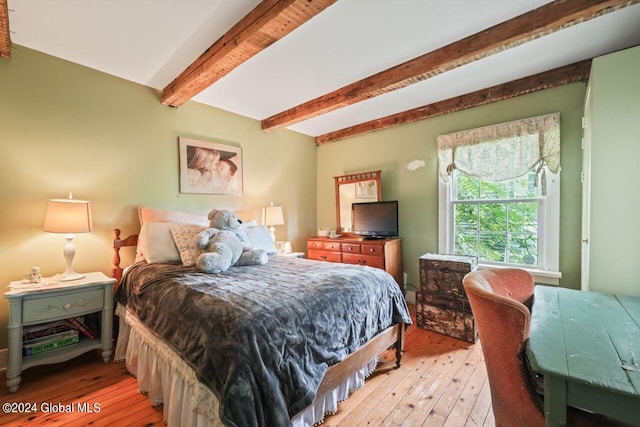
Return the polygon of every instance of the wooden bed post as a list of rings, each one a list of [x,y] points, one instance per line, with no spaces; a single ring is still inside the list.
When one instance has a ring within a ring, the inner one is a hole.
[[[113,276],[116,280],[116,283],[114,285],[114,293],[118,289],[120,282],[122,278],[123,270],[120,265],[121,261],[119,251],[121,247],[130,246],[136,246],[138,239],[138,235],[132,235],[122,240],[120,237],[121,230],[117,228],[113,230],[113,234],[114,238],[113,243],[114,252],[113,259]]]
[[[396,367],[400,369],[401,362],[404,346],[404,340],[405,334],[406,324],[402,323],[397,325],[399,329],[397,337],[397,341],[395,342],[396,356]]]

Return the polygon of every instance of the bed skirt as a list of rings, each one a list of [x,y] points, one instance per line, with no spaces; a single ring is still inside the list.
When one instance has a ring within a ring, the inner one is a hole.
[[[193,370],[167,345],[157,337],[131,313],[118,303],[116,313],[119,317],[119,330],[115,353],[115,362],[125,362],[127,371],[137,378],[139,392],[147,394],[153,406],[163,405],[164,422],[169,426],[211,427],[224,426],[219,417],[219,402],[214,393],[198,381]],[[325,416],[337,412],[338,404],[347,399],[352,392],[364,386],[365,379],[374,371],[377,364],[377,358],[374,358],[348,377],[340,386],[316,398],[312,404],[293,418],[291,423],[292,427],[312,426],[322,423]]]

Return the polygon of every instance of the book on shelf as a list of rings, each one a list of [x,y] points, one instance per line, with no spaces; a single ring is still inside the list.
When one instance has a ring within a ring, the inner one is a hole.
[[[35,339],[47,337],[60,332],[64,332],[73,328],[66,320],[61,320],[55,322],[26,326],[23,327],[23,342],[29,341]]]
[[[91,326],[89,326],[82,316],[78,316],[49,323],[26,326],[23,329],[23,343],[36,339],[49,337],[59,333],[74,330],[80,331],[82,334],[90,339],[95,339],[98,335]]]
[[[85,323],[83,318],[79,317],[73,317],[66,319],[73,327],[81,332],[90,339],[96,339],[96,333]]]
[[[27,340],[23,340],[23,347],[31,346],[39,343],[52,341],[56,339],[70,335],[77,331],[71,328],[63,331],[52,333],[50,335],[33,338]]]
[[[23,344],[23,355],[27,356],[41,353],[63,347],[78,343],[79,341],[79,331],[71,329],[71,330],[46,337],[39,338],[34,341]]]

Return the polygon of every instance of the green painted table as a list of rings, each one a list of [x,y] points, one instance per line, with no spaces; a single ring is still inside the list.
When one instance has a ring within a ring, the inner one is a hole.
[[[532,310],[530,334],[526,349],[532,368],[544,375],[544,407],[547,426],[566,425],[566,407],[571,406],[585,409],[640,426],[640,298],[595,292],[588,292],[536,285]]]

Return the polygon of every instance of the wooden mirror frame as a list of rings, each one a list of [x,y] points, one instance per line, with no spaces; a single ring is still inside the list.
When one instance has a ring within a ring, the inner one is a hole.
[[[371,202],[376,201],[382,201],[382,197],[380,176],[381,172],[380,169],[375,171],[371,171],[338,176],[334,177],[335,187],[336,209],[336,229],[337,233],[343,233],[343,228],[341,224],[341,214],[340,207],[341,209],[340,196],[340,186],[350,184],[355,184],[359,182],[370,181],[375,181],[376,187],[375,201],[373,198],[369,199]]]

